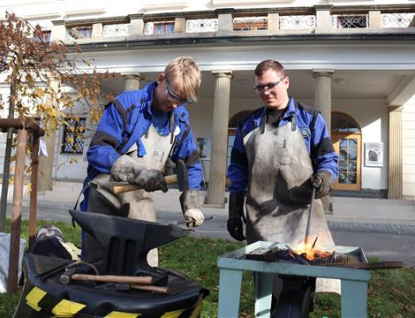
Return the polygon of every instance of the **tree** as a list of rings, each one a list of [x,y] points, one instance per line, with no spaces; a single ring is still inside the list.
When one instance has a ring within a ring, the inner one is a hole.
[[[90,106],[91,121],[99,119],[101,108],[98,97],[100,96],[100,80],[111,75],[107,72],[99,74],[89,61],[81,58],[81,48],[76,43],[73,47],[74,51],[70,52],[68,46],[62,43],[52,42],[46,42],[41,26],[33,26],[25,20],[17,17],[13,14],[7,14],[6,19],[0,26],[0,53],[2,61],[2,71],[7,74],[6,82],[10,84],[16,83],[15,94],[9,97],[14,104],[17,115],[21,118],[37,116],[41,118],[44,130],[57,127],[63,123],[69,109],[82,100]],[[76,91],[78,96],[74,99],[65,94],[63,90],[63,85],[71,85]]]
[[[91,123],[99,120],[102,108],[100,101],[100,80],[113,76],[107,72],[100,74],[90,62],[82,58],[81,46],[76,45],[69,47],[63,43],[49,42],[45,39],[45,34],[38,25],[34,26],[27,21],[12,14],[6,13],[6,19],[0,23],[0,77],[12,87],[9,100],[0,102],[0,109],[4,108],[6,102],[10,104],[10,114],[23,120],[29,117],[39,118],[42,123],[42,128],[49,134],[62,124],[67,125],[66,119],[67,115],[74,106],[81,102],[88,106],[89,116]],[[6,213],[7,189],[3,198],[4,191],[2,191],[2,207],[0,215],[0,232],[5,220]],[[65,94],[65,86],[71,86],[76,93],[76,97]],[[8,186],[7,180],[3,179],[3,189]],[[4,171],[9,169],[5,164]]]

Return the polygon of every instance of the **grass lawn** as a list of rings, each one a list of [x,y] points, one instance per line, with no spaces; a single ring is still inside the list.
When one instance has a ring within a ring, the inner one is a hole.
[[[219,275],[219,271],[215,264],[218,256],[243,246],[244,243],[204,238],[185,237],[159,248],[160,267],[179,269],[204,287],[210,290],[210,295],[205,299],[202,313],[202,317],[207,318],[217,317]],[[372,271],[372,278],[370,282],[368,306],[369,317],[406,318],[415,317],[415,267],[408,268]],[[327,295],[317,294],[315,311],[309,316],[313,318],[330,317],[340,317],[340,297],[336,295]],[[254,292],[252,275],[248,272],[244,274],[240,306],[240,317],[253,317]],[[38,227],[48,224],[53,224],[62,230],[65,240],[80,245],[80,228],[73,229],[71,224],[62,222],[48,222],[38,221]],[[8,318],[12,316],[19,299],[19,293],[13,295],[7,294],[0,294],[0,317]],[[22,224],[22,237],[28,240],[28,224],[25,220]],[[10,231],[10,221],[8,227],[6,231]]]

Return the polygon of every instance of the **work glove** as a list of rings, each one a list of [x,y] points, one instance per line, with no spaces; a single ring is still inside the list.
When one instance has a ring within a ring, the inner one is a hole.
[[[203,214],[200,208],[200,204],[196,189],[195,190],[190,189],[183,192],[180,196],[180,202],[182,210],[186,223],[187,227],[197,227],[203,224],[205,219]]]
[[[242,221],[244,217],[243,215],[244,207],[244,195],[239,193],[230,194],[229,201],[229,217],[227,223],[227,229],[230,235],[235,239],[239,241],[246,239],[243,233],[243,223]]]
[[[312,186],[316,188],[316,194],[315,199],[321,198],[328,195],[331,191],[332,190],[333,178],[331,173],[327,171],[323,170],[311,176],[310,178],[312,185]]]
[[[149,169],[141,165],[136,161],[132,158],[127,155],[123,155],[115,161],[110,171],[111,177],[116,181],[126,181],[132,184],[136,184],[141,188],[148,192],[152,192],[157,190],[161,190],[166,193],[168,190],[163,174],[159,170],[153,169]]]

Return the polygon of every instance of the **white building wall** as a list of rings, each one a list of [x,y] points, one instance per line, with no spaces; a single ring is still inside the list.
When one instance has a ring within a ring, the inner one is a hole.
[[[403,196],[411,199],[415,199],[415,97],[414,97],[406,103],[403,110],[402,119],[402,129],[403,147],[402,152],[403,160]]]

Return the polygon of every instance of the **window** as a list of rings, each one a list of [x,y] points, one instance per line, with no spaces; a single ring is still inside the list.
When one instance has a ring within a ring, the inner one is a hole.
[[[67,118],[66,123],[64,126],[62,147],[61,149],[61,153],[79,154],[83,154],[85,134],[86,118]]]
[[[336,28],[367,28],[367,15],[337,15],[333,16],[333,27]]]
[[[42,31],[42,34],[40,35],[36,35],[35,38],[37,41],[46,43],[50,43],[51,35],[51,31]]]
[[[154,26],[154,34],[158,35],[159,34],[173,34],[174,32],[174,22],[162,22],[160,23],[155,23]]]
[[[234,18],[233,21],[233,30],[236,31],[248,31],[263,30],[267,30],[267,17],[241,17],[239,18]]]
[[[92,26],[90,27],[74,27],[69,30],[69,33],[72,38],[77,39],[90,39],[92,36]]]
[[[158,22],[150,22],[146,23],[145,28],[145,32],[143,32],[147,35],[157,35],[174,34],[174,21],[162,21]]]

